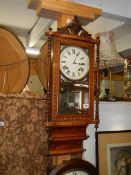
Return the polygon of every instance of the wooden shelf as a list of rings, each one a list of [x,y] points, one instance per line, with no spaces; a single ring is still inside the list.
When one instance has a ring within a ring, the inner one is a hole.
[[[51,150],[50,153],[50,155],[54,156],[65,155],[71,154],[69,155],[74,154],[78,153],[76,154],[82,153],[86,150],[83,149],[78,148],[74,149],[70,150],[72,149],[67,149],[63,150],[65,149],[61,150],[58,150],[54,151],[56,150]]]
[[[77,137],[73,136],[75,137],[70,137],[69,139],[69,136],[64,138],[60,137],[53,139],[54,138],[49,138],[49,141],[53,142],[66,141],[72,141],[75,140],[73,141],[78,140],[84,140],[88,138],[90,136],[85,136]]]

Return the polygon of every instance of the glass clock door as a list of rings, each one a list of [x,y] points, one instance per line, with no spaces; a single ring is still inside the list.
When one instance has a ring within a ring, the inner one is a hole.
[[[87,112],[89,108],[89,98],[88,100],[89,92],[89,81],[88,83],[89,75],[89,64],[88,49],[85,49],[74,46],[65,46],[67,47],[62,46],[61,48],[60,61],[60,68],[61,72],[60,77],[60,82],[59,101],[59,106],[58,113],[61,114],[83,114]]]

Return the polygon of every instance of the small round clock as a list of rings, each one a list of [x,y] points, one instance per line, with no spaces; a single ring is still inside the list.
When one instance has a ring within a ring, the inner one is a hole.
[[[73,46],[66,46],[68,47],[64,47],[61,51],[60,56],[60,69],[62,73],[67,79],[74,80],[79,80],[84,78],[87,74],[89,70],[89,58],[87,52],[83,49],[79,47]]]

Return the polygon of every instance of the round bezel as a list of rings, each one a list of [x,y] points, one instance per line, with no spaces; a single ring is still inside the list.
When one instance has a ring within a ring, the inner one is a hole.
[[[84,78],[87,74],[89,70],[89,57],[86,51],[82,48],[75,46],[65,46],[67,47],[63,47],[60,54],[60,68],[62,75],[68,79],[73,80],[80,80]]]

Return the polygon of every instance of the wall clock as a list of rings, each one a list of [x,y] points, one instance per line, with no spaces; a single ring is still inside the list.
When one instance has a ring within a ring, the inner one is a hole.
[[[69,79],[72,80],[79,80],[83,78],[87,75],[89,68],[89,63],[88,50],[86,51],[83,49],[79,47],[73,46],[66,46],[68,47],[64,47],[61,51],[60,56],[60,69],[64,76]]]
[[[75,160],[71,159],[73,160],[65,161],[64,162],[60,164],[51,171],[49,175],[98,175],[98,173],[95,167],[90,163],[86,161],[79,159],[73,159]]]
[[[99,122],[98,100],[99,94],[98,76],[99,74],[99,38],[93,39],[90,34],[84,30],[76,17],[75,17],[73,21],[65,27],[61,28],[54,32],[51,29],[46,33],[48,37],[48,64],[47,101],[47,116],[48,120],[47,125],[49,133],[49,154],[54,156],[65,155],[69,154],[70,155],[78,153],[82,153],[84,150],[82,147],[82,141],[87,138],[86,131],[85,133],[86,127],[90,124],[98,124]],[[96,100],[95,115],[94,112],[94,100]],[[96,63],[95,60],[95,51],[96,53]],[[96,93],[96,96],[93,94]],[[93,88],[96,87],[96,89]]]

